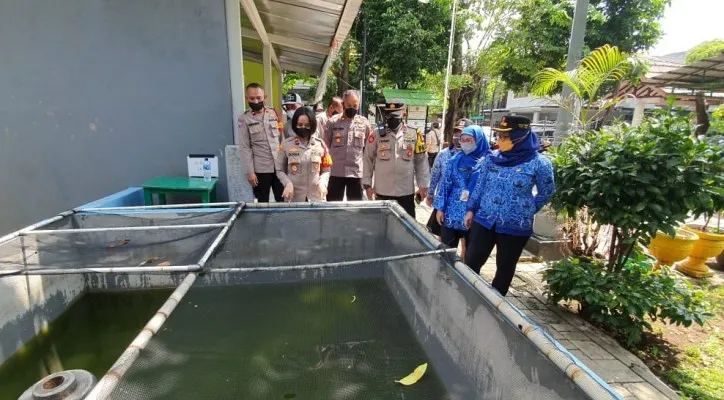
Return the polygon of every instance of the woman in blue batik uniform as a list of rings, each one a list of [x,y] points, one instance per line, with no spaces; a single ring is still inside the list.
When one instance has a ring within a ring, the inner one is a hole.
[[[479,162],[490,152],[488,141],[480,126],[470,126],[463,129],[460,139],[461,152],[456,153],[451,159],[444,173],[434,204],[435,209],[438,210],[437,219],[442,227],[441,241],[448,246],[456,248],[460,240],[466,238],[468,231],[464,224],[464,219],[467,209],[467,203],[470,192],[469,188],[474,169]]]
[[[429,207],[433,207],[434,198],[438,190],[440,182],[449,161],[453,155],[460,151],[460,145],[459,140],[462,130],[466,127],[472,125],[472,121],[468,119],[459,119],[453,131],[452,142],[447,148],[440,151],[435,159],[431,172],[431,178],[426,203]],[[441,227],[436,218],[437,210],[433,208],[431,215],[426,225],[428,229],[434,236],[441,236]]]
[[[468,202],[468,211],[465,217],[465,224],[470,230],[468,237],[468,245],[465,259],[470,268],[479,273],[482,266],[487,260],[494,246],[497,246],[496,271],[492,286],[503,295],[507,294],[519,258],[527,241],[531,235],[534,215],[550,200],[555,188],[552,164],[545,156],[539,154],[539,142],[537,137],[530,129],[530,119],[520,116],[506,116],[501,120],[500,127],[495,129],[498,133],[499,150],[484,159],[479,168],[477,182]],[[537,194],[532,194],[535,185]]]

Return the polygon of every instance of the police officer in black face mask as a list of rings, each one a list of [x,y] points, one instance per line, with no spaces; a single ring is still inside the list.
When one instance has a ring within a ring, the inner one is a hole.
[[[347,200],[362,200],[362,188],[361,183],[363,163],[363,151],[365,144],[372,132],[372,128],[368,120],[357,112],[360,106],[359,94],[353,90],[347,90],[342,97],[344,110],[342,114],[334,115],[327,123],[324,131],[323,140],[329,149],[333,162],[329,184],[329,192],[327,196],[327,201],[342,201],[346,195]]]
[[[241,159],[247,173],[248,182],[253,188],[255,197],[261,202],[268,202],[271,188],[277,201],[282,201],[283,185],[277,177],[275,171],[276,158],[278,153],[277,148],[280,142],[280,122],[275,110],[270,107],[265,107],[266,94],[258,83],[250,83],[246,89],[246,98],[249,108],[245,113],[238,118],[239,134],[239,144]]]
[[[422,198],[426,197],[429,185],[430,175],[429,167],[425,151],[424,139],[422,131],[407,127],[403,122],[404,101],[392,98],[385,106],[385,128],[376,130],[370,137],[365,149],[364,172],[362,182],[367,192],[368,199],[395,200],[414,218],[415,214],[415,181],[419,188],[418,192]]]

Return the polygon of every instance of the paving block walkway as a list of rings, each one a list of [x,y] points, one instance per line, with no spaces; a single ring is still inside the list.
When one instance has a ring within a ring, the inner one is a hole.
[[[521,258],[507,299],[546,331],[600,377],[609,384],[626,400],[636,400],[680,399],[674,391],[656,377],[641,360],[625,349],[614,340],[597,328],[573,314],[556,305],[549,304],[543,292],[543,282],[541,272],[546,268],[545,264],[533,261],[533,256],[526,252]],[[481,276],[490,283],[495,272],[494,253],[481,270]],[[418,222],[424,225],[429,217],[431,209],[422,203],[416,210]]]

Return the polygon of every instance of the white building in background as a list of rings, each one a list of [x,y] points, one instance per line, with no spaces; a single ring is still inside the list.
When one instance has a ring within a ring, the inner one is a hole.
[[[525,92],[517,92],[509,91],[506,96],[504,107],[493,109],[492,124],[497,125],[503,115],[508,114],[522,115],[530,118],[535,129],[551,136],[557,119],[559,108],[555,101],[561,98],[557,96],[544,98],[532,96]],[[660,88],[643,83],[635,87],[624,81],[620,88],[620,94],[630,94],[630,98],[618,104],[613,111],[613,118],[630,123],[639,122],[647,112],[665,105],[667,97],[672,93]],[[663,57],[644,56],[649,65],[649,71],[645,78],[650,78],[678,68],[684,65],[684,60],[686,53],[679,53]],[[676,97],[676,106],[685,107],[694,107],[692,93],[677,91],[673,93]],[[490,109],[484,112],[486,122],[490,120]],[[719,98],[709,98],[710,103],[720,103]]]

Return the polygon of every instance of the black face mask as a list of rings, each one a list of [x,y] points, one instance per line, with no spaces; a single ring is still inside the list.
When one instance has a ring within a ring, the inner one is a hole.
[[[332,113],[333,117],[335,115],[337,115],[341,113],[338,111],[333,111]]]
[[[303,138],[306,138],[310,136],[312,132],[310,128],[296,128],[296,127],[292,130],[299,136]]]
[[[263,102],[257,103],[253,103],[249,102],[248,105],[250,109],[256,112],[257,112],[263,109],[264,105],[264,103]]]
[[[355,117],[357,114],[357,109],[355,108],[345,108],[344,113],[346,117],[351,118]]]
[[[386,121],[387,125],[390,130],[396,131],[400,126],[402,122],[402,119],[398,117],[390,117],[386,119]]]

